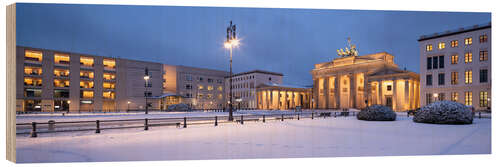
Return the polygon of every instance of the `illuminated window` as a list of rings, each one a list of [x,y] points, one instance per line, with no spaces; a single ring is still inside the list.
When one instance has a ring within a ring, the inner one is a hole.
[[[26,50],[25,53],[24,60],[28,61],[41,62],[42,62],[42,59],[43,55],[41,51]]]
[[[115,83],[109,82],[103,82],[103,88],[106,89],[115,89]]]
[[[70,71],[66,69],[54,69],[54,76],[59,77],[69,77],[69,75]]]
[[[203,94],[199,93],[198,95],[198,99],[199,99],[203,98]]]
[[[458,84],[458,72],[451,72],[451,84],[454,85]]]
[[[458,47],[458,40],[454,40],[450,42],[450,46],[453,48],[454,47]]]
[[[469,70],[465,71],[465,84],[471,84],[472,82],[472,70]]]
[[[80,59],[80,65],[82,66],[89,67],[93,67],[94,65],[94,58],[92,57],[87,57],[81,56]]]
[[[469,38],[465,38],[464,41],[465,45],[471,45],[472,43],[472,37],[467,37]]]
[[[486,50],[482,51],[480,51],[480,61],[487,61],[488,59],[488,51]]]
[[[103,59],[103,64],[105,69],[115,69],[116,63],[114,59]]]
[[[480,107],[488,107],[488,92],[484,91],[481,91],[480,94]]]
[[[457,64],[458,62],[458,55],[454,55],[450,56],[451,58],[451,64]]]
[[[217,90],[218,89],[220,91],[224,90],[223,89],[222,86],[218,86]]]
[[[465,105],[472,105],[472,92],[468,91],[466,92],[465,93]]]
[[[223,98],[222,94],[218,94],[218,99],[222,99]]]
[[[114,75],[116,74],[110,73],[104,73],[103,76],[104,79],[107,80],[114,80],[116,76]]]
[[[93,79],[94,77],[94,72],[90,71],[80,71],[80,78]]]
[[[445,47],[445,43],[444,42],[440,42],[438,46],[439,50],[446,48]]]
[[[94,88],[94,82],[92,81],[80,81],[80,88]]]
[[[469,63],[472,62],[472,53],[471,52],[467,52],[466,54],[465,52],[464,61],[465,63]]]
[[[204,89],[204,86],[202,85],[198,85],[198,89],[200,90]]]
[[[484,43],[488,41],[488,36],[486,35],[481,35],[479,41],[480,43]]]
[[[103,93],[103,98],[108,99],[115,99],[115,92],[111,91],[106,91],[104,92]]]
[[[213,86],[207,86],[207,90],[211,91],[212,89],[213,91]]]
[[[458,92],[452,92],[451,95],[451,101],[457,102],[458,100]]]
[[[55,53],[54,56],[54,63],[56,64],[60,64],[69,65],[70,63],[70,56],[67,54]]]
[[[40,78],[33,78],[25,77],[24,80],[24,85],[27,86],[42,86],[42,79]]]
[[[438,101],[442,101],[445,100],[445,93],[439,93],[438,96]]]
[[[426,45],[426,51],[432,51],[433,48],[431,44],[427,44],[429,45]]]
[[[94,96],[94,92],[92,91],[84,90],[80,90],[80,98],[93,98]]]
[[[213,97],[213,95],[211,94],[207,94],[207,98],[210,99],[214,98]]]
[[[54,87],[69,87],[70,85],[70,81],[68,80],[54,79]]]
[[[39,67],[33,67],[25,66],[24,69],[24,73],[27,75],[36,75],[38,76],[42,74],[42,69]]]

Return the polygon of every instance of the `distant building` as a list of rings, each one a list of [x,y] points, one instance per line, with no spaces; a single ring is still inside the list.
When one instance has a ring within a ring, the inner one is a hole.
[[[140,110],[145,109],[146,103],[145,96],[153,97],[162,95],[162,64],[157,63],[99,56],[43,49],[18,46],[16,52],[16,81],[18,84],[16,87],[16,111],[42,111],[46,112],[59,111],[111,111],[132,109],[136,109]],[[151,109],[158,109],[159,105],[158,101],[152,99],[148,101]],[[146,66],[148,69],[150,78],[148,81],[148,88],[144,79]]]
[[[314,83],[312,104],[314,108],[324,109],[343,108],[356,108],[360,109],[375,104],[386,105],[396,111],[401,111],[418,108],[419,106],[419,98],[420,78],[418,74],[410,71],[399,69],[398,65],[394,63],[394,56],[385,52],[360,56],[351,55],[335,58],[333,61],[317,64],[311,72]]]
[[[189,105],[194,109],[221,109],[225,107],[225,89],[224,80],[226,76],[229,76],[229,72],[224,71],[200,68],[183,66],[163,65],[164,75],[163,91],[167,95],[162,99],[163,108],[169,107],[167,105],[178,103],[184,103]],[[172,102],[172,100],[176,101],[178,102]]]
[[[470,27],[422,36],[418,39],[420,52],[420,59],[421,105],[423,106],[438,100],[450,100],[473,106],[477,109],[485,109],[490,106],[491,88],[491,23],[481,25],[475,25]]]
[[[232,86],[233,100],[233,107],[238,108],[255,109],[257,108],[256,91],[258,85],[271,83],[276,84],[282,84],[283,74],[279,73],[272,72],[260,70],[251,71],[235,74],[233,76]],[[226,96],[229,97],[229,78],[231,77],[226,77]]]

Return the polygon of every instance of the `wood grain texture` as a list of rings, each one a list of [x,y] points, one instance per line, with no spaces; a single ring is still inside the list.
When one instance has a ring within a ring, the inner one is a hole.
[[[16,128],[15,130],[16,117],[15,113],[16,107],[16,96],[15,92],[16,88],[16,81],[15,77],[16,71],[16,63],[15,59],[16,51],[16,4],[12,4],[7,6],[6,15],[6,34],[7,38],[6,45],[6,68],[7,76],[6,80],[7,84],[6,100],[6,129],[7,136],[6,143],[6,159],[13,162],[16,162]]]

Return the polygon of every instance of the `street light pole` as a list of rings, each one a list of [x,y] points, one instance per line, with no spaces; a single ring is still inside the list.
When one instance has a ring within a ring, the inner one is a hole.
[[[148,82],[149,78],[150,80],[148,68],[146,66],[145,71],[144,79],[145,81],[145,91],[146,89],[145,95],[145,99],[146,103],[145,108],[145,114],[148,114],[148,95],[149,97],[148,89],[149,85]]]
[[[228,120],[231,121],[233,120],[233,111],[232,84],[233,75],[232,72],[232,53],[233,47],[237,47],[239,44],[239,42],[237,38],[236,37],[236,25],[234,25],[233,26],[232,21],[230,21],[230,25],[226,28],[227,32],[226,38],[227,37],[225,44],[224,42],[224,47],[230,50],[230,74],[229,85],[230,89],[229,94],[229,115]]]

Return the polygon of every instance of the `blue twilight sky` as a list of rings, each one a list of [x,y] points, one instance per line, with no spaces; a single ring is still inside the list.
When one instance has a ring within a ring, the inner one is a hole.
[[[351,37],[353,43],[357,45],[360,55],[385,51],[395,56],[395,61],[402,68],[417,72],[419,71],[419,53],[417,40],[420,36],[476,24],[491,22],[491,13],[431,12],[371,11],[347,10],[317,10],[295,9],[187,7],[147,6],[77,5],[48,4],[17,4],[17,45],[81,53],[159,62],[167,64],[191,66],[229,71],[229,52],[223,48],[226,33],[226,29],[231,19],[237,26],[238,37],[242,39],[242,45],[234,51],[233,62],[233,69],[235,73],[258,69],[284,73],[284,83],[295,85],[312,85],[312,79],[310,72],[315,64],[330,61],[337,56],[336,49],[345,48],[347,37]]]

